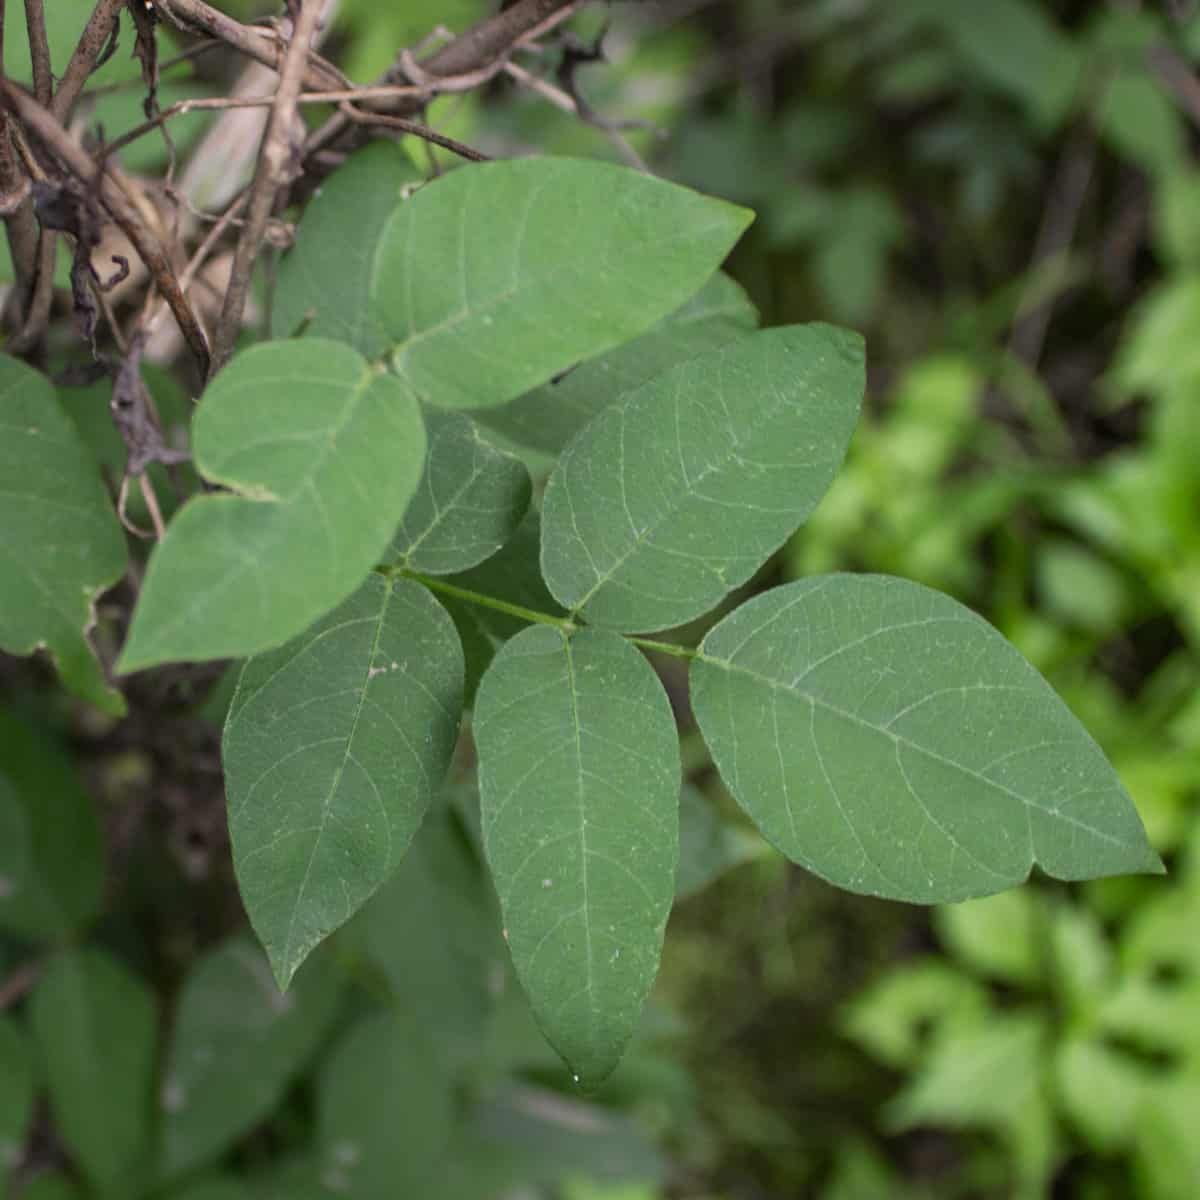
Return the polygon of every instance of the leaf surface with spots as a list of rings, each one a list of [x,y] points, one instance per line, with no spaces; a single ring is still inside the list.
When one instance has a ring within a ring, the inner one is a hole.
[[[1024,881],[1035,862],[1056,879],[1075,880],[1122,873],[1162,871],[1131,801],[1099,748],[1045,681],[1000,634],[955,600],[922,586],[890,577],[833,575],[779,587],[743,605],[710,630],[691,669],[691,696],[700,727],[726,784],[766,836],[793,861],[847,890],[912,902],[941,903],[992,893]]]

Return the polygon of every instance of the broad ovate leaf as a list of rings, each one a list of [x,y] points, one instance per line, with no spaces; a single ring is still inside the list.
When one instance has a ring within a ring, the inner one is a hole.
[[[95,803],[82,789],[65,747],[54,743],[41,731],[0,708],[0,929],[30,939],[67,940],[96,915],[101,902],[104,879],[104,861]]]
[[[532,491],[529,473],[519,459],[491,443],[481,428],[465,414],[430,408],[425,415],[428,447],[424,473],[390,549],[408,569],[434,575],[465,571],[491,556],[512,538],[529,508]]]
[[[403,150],[394,142],[375,141],[350,156],[312,195],[297,229],[294,245],[280,264],[272,313],[273,336],[285,339],[303,329],[306,336],[323,337],[347,343],[370,359],[384,352],[388,341],[369,305],[370,281],[378,237],[405,189],[419,180],[421,176]]]
[[[100,1196],[141,1195],[137,1180],[146,1171],[151,1124],[152,1089],[158,1032],[154,1000],[148,988],[119,962],[102,951],[87,949],[62,953],[51,962],[33,990],[30,1005],[30,1018],[58,1134]]]
[[[372,298],[376,315],[391,340],[393,368],[428,402],[445,407],[473,408],[506,403],[569,367],[645,332],[691,297],[713,273],[753,217],[748,211],[632,170],[592,161],[544,158],[489,163],[455,170],[402,201],[384,230],[376,254]]]
[[[615,1068],[657,972],[663,932],[673,897],[678,846],[679,755],[677,733],[669,702],[651,667],[635,648],[612,633],[585,630],[572,633],[537,625],[511,639],[491,663],[476,697],[475,725],[485,852],[498,890],[512,959],[540,1027],[584,1087],[596,1086]]]
[[[91,455],[60,406],[50,381],[18,360],[0,354],[0,568],[0,650],[23,656],[43,647],[52,655],[65,685],[77,695],[115,716],[125,713],[124,699],[108,685],[85,634],[94,622],[95,597],[122,577],[128,557],[124,537]]]
[[[1102,752],[1046,682],[995,629],[951,598],[919,585],[889,577],[833,575],[779,587],[742,606],[709,631],[691,668],[691,695],[700,728],[726,784],[768,839],[792,860],[847,890],[913,902],[945,902],[993,893],[1024,881],[1034,863],[1056,878],[1071,880],[1162,869],[1129,797]]]
[[[198,469],[211,481],[231,490],[195,497],[177,514],[151,558],[129,638],[118,665],[124,673],[171,660],[200,660],[256,654],[294,637],[351,593],[383,554],[421,475],[426,450],[420,408],[401,380],[373,368],[351,347],[317,338],[262,344],[242,352],[221,372],[205,394],[194,423],[193,446]]]
[[[740,286],[719,272],[690,300],[648,332],[569,371],[564,375],[501,406],[477,410],[476,419],[517,443],[557,457],[574,436],[596,416],[623,395],[674,366],[748,334],[758,326],[758,313]]]
[[[858,417],[865,381],[863,346],[858,336],[822,324],[766,330],[680,365],[630,393],[600,414],[565,450],[546,488],[542,529],[542,566],[549,589],[566,608],[581,612],[591,624],[624,631],[649,631],[679,625],[708,611],[755,572],[812,512],[839,468]]]
[[[172,1024],[170,1041],[159,1095],[160,1165],[164,1176],[176,1176],[213,1160],[270,1114],[316,1049],[336,1013],[342,976],[327,963],[316,962],[300,973],[287,995],[278,990],[265,956],[248,936],[240,935],[223,942],[200,958],[186,977]]]
[[[242,672],[224,730],[223,753],[235,871],[250,920],[268,952],[277,980],[284,987],[312,948],[351,917],[395,870],[443,779],[457,736],[462,710],[463,658],[452,620],[420,584],[372,573],[350,598],[299,637],[275,651],[250,659]]]

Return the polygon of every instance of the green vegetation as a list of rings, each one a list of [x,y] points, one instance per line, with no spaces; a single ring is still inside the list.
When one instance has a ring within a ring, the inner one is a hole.
[[[18,1198],[556,1200],[1193,1197],[1200,1189],[1200,952],[1193,943],[1200,892],[1200,166],[1200,14],[1189,4],[790,0],[645,4],[289,2],[269,27],[251,2],[7,4],[0,134],[9,287],[0,373],[0,987],[0,1194]],[[237,79],[255,102],[170,108],[191,98],[233,96]]]

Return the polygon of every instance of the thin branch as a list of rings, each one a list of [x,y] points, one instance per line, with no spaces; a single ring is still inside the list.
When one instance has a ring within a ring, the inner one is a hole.
[[[39,141],[73,174],[87,186],[96,188],[102,203],[136,249],[176,318],[182,333],[204,372],[210,359],[207,339],[177,281],[169,259],[157,236],[144,222],[136,201],[129,193],[132,183],[114,172],[99,167],[53,116],[22,89],[0,77],[0,95],[5,105]]]
[[[65,71],[50,106],[51,111],[58,120],[65,124],[75,102],[114,35],[120,12],[124,7],[124,0],[98,0]]]
[[[442,134],[423,124],[405,117],[360,110],[345,102],[339,109],[356,124],[381,127],[416,136],[431,144],[436,145],[470,161],[479,162],[491,161],[489,156],[461,142]]]
[[[35,97],[44,106],[50,105],[53,85],[52,66],[49,49],[43,4],[43,0],[25,0],[25,10]]]
[[[216,329],[210,375],[221,369],[230,356],[239,330],[253,270],[265,229],[279,190],[287,181],[294,159],[291,137],[291,126],[296,116],[297,100],[304,82],[308,59],[308,48],[316,31],[320,10],[320,0],[301,0],[300,11],[283,63],[277,90],[264,135],[247,208],[247,218],[238,238],[229,285]]]
[[[200,0],[156,0],[158,12],[182,29],[207,34],[223,42],[244,54],[281,73],[285,51],[276,33],[241,24]],[[350,86],[343,73],[318,54],[309,50],[301,61],[302,83],[313,90],[328,90]]]

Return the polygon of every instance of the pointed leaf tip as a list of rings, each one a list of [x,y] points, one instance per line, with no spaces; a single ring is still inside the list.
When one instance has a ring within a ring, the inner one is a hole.
[[[497,655],[479,687],[475,719],[485,851],[500,899],[512,959],[539,1025],[583,1088],[595,1088],[614,1070],[628,1042],[657,971],[663,935],[673,897],[678,848],[679,747],[674,718],[665,692],[644,656],[616,634],[582,630],[567,638],[558,630],[539,625],[515,636]]]
[[[880,576],[820,577],[777,588],[743,605],[709,632],[692,667],[691,692],[698,722],[726,784],[766,836],[792,860],[847,890],[912,902],[939,903],[993,893],[1024,881],[1034,864],[1064,881],[1163,870],[1127,793],[1099,748],[1048,684],[995,629],[951,598],[914,583]]]

